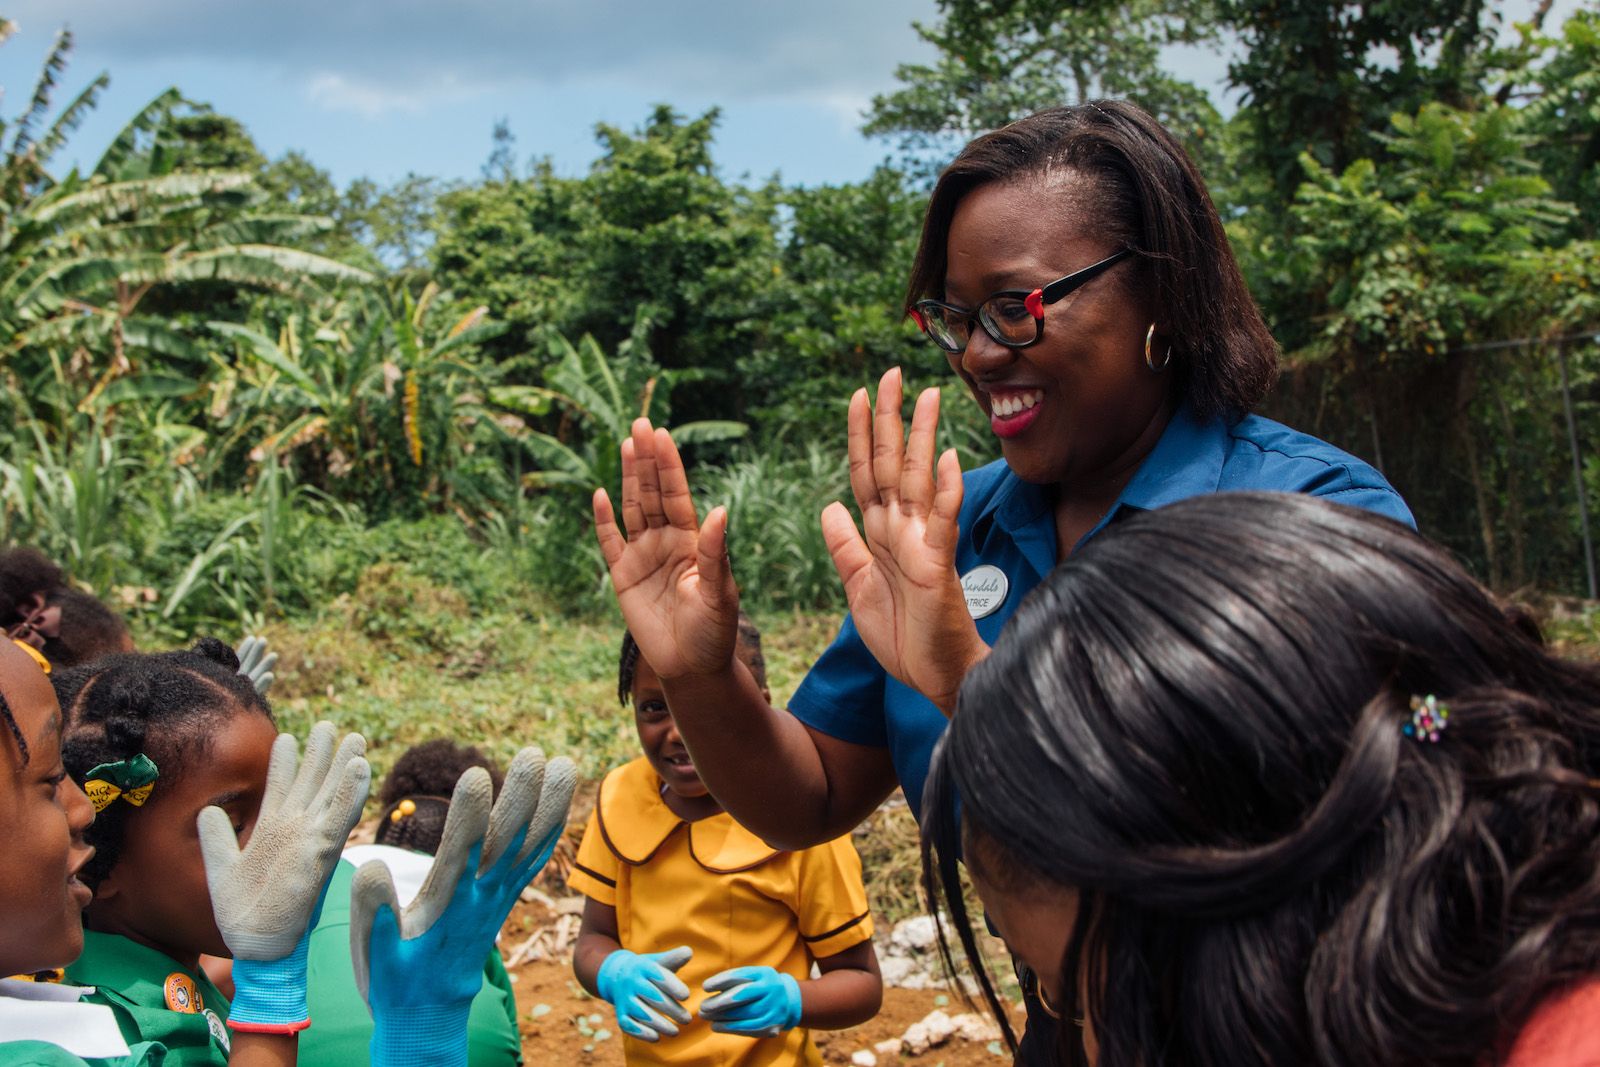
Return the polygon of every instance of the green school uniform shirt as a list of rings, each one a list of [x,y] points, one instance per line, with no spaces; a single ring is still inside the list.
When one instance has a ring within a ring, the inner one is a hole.
[[[167,1062],[165,1048],[157,1042],[143,1042],[130,1045],[131,1056],[108,1059],[97,1058],[85,1060],[55,1045],[40,1041],[0,1042],[0,1067],[163,1067]]]
[[[309,940],[307,989],[312,1025],[299,1036],[298,1067],[342,1067],[366,1063],[373,1027],[369,1009],[356,988],[351,955],[349,924],[350,885],[357,867],[346,859],[336,866],[319,920]],[[468,1022],[468,1060],[470,1067],[515,1067],[522,1063],[517,1010],[510,980],[498,951],[491,950],[484,966],[484,984],[473,1001]],[[426,862],[432,858],[408,853],[403,859]]]
[[[165,954],[119,935],[86,931],[83,955],[66,969],[66,982],[97,988],[83,1000],[110,1006],[130,1047],[146,1042],[157,1042],[166,1049],[163,1067],[226,1067],[230,1037],[226,1029],[229,1002],[200,970],[186,968]],[[168,981],[173,978],[174,1001],[191,1005],[192,1011],[176,1010],[169,1005]]]

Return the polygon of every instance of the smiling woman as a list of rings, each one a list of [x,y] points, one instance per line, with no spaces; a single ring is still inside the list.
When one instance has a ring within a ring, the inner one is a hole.
[[[726,513],[715,509],[701,528],[671,436],[641,421],[623,450],[622,536],[608,497],[595,495],[597,531],[629,629],[655,669],[688,751],[711,794],[742,824],[783,847],[806,847],[852,828],[898,785],[921,818],[929,762],[968,671],[983,659],[1024,596],[1054,568],[1120,518],[1221,489],[1306,492],[1411,522],[1410,512],[1377,470],[1325,443],[1249,413],[1273,382],[1278,352],[1240,275],[1204,182],[1175,139],[1147,114],[1126,102],[1102,101],[1041,112],[971,142],[941,176],[930,203],[906,303],[990,421],[1004,459],[963,476],[954,453],[934,454],[940,399],[935,389],[918,397],[908,439],[902,426],[900,370],[885,373],[874,406],[863,389],[849,401],[848,434],[852,490],[861,509],[861,531],[838,503],[823,513],[823,527],[851,612],[784,712],[771,708],[733,655],[738,599],[725,553]],[[1023,1062],[1050,1062],[1055,1022],[1032,1000]]]

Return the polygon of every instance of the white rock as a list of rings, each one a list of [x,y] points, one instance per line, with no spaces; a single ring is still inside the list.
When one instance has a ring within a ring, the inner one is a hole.
[[[907,979],[913,976],[919,969],[916,963],[910,959],[902,956],[888,956],[879,958],[881,975],[884,985],[891,987],[902,987]]]
[[[955,1024],[949,1015],[941,1010],[935,1010],[907,1029],[902,1038],[904,1051],[913,1055],[918,1055],[949,1040],[956,1030]]]
[[[879,1042],[874,1045],[874,1051],[882,1056],[892,1057],[900,1054],[902,1050],[902,1041],[898,1038],[890,1038]]]
[[[878,1062],[877,1057],[872,1051],[866,1050],[858,1050],[852,1054],[850,1063],[855,1067],[876,1067]]]
[[[897,923],[892,931],[890,940],[893,945],[911,952],[926,952],[934,949],[937,943],[937,926],[932,916],[919,916]]]
[[[969,1012],[956,1015],[952,1021],[955,1026],[957,1035],[965,1041],[983,1043],[1001,1039],[1001,1030],[990,1017]]]

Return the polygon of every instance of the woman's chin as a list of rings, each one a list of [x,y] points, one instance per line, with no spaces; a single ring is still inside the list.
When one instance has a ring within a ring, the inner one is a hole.
[[[1029,447],[1018,441],[1001,439],[1001,454],[1011,472],[1022,481],[1034,484],[1052,485],[1061,483],[1065,477],[1062,471],[1063,464],[1041,453],[1040,449]]]

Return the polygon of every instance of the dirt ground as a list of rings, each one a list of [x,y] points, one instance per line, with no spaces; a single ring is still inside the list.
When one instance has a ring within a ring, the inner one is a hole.
[[[620,1067],[624,1063],[621,1042],[610,1007],[583,992],[572,976],[569,953],[559,957],[516,963],[510,967],[519,1011],[524,1057],[530,1067],[573,1064],[596,1067]],[[881,1014],[865,1025],[845,1031],[817,1034],[818,1043],[827,1063],[849,1064],[852,1052],[872,1049],[877,1042],[899,1036],[934,1010],[942,1010],[952,1015],[969,1010],[960,997],[939,989],[919,990],[888,988]],[[918,1056],[878,1056],[878,1065],[913,1064],[929,1067],[996,1067],[1010,1062],[1000,1044],[974,1043],[957,1037]],[[524,904],[517,907],[507,924],[501,948],[510,953],[532,931],[550,923],[555,917],[541,904]],[[605,1039],[595,1040],[600,1030],[610,1034]]]

